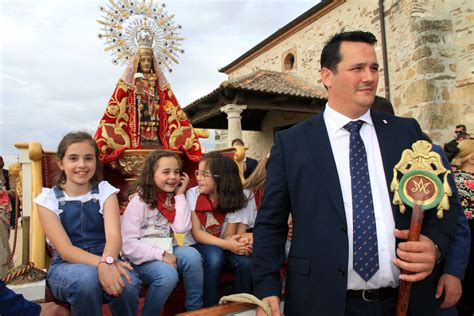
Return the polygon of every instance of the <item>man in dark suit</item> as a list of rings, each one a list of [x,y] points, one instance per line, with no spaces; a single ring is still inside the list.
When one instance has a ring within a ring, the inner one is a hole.
[[[457,147],[457,146],[460,140],[461,141],[465,139],[469,139],[469,137],[466,132],[466,126],[463,124],[459,124],[461,125],[456,125],[454,133],[456,135],[454,139],[444,145],[443,148],[447,156],[449,161],[451,162],[454,157],[458,152],[459,151]]]
[[[379,79],[378,64],[374,48],[376,38],[372,33],[358,31],[336,34],[324,47],[321,56],[321,80],[328,90],[328,104],[323,112],[289,129],[276,134],[269,160],[263,200],[256,219],[253,253],[255,294],[269,304],[276,316],[281,315],[279,298],[281,287],[279,270],[284,260],[284,247],[287,231],[287,221],[290,210],[293,218],[293,237],[289,254],[285,296],[285,315],[394,315],[400,279],[413,283],[409,309],[412,315],[433,315],[442,300],[435,300],[436,283],[441,271],[439,263],[446,252],[456,228],[456,211],[445,212],[443,220],[438,220],[434,211],[426,211],[422,233],[418,242],[407,242],[411,210],[404,215],[391,203],[393,195],[389,188],[393,175],[393,167],[400,159],[402,151],[421,138],[421,130],[416,120],[397,117],[371,111]],[[400,274],[401,268],[412,274]],[[256,315],[263,315],[260,308]]]
[[[53,302],[37,304],[24,299],[23,295],[17,294],[8,288],[2,280],[0,280],[0,315],[28,315],[33,316],[37,315],[42,316],[64,316],[71,315],[71,313],[66,307],[57,304]]]
[[[246,179],[250,176],[257,166],[258,162],[258,161],[246,155],[244,159],[245,168],[244,173],[244,178]],[[238,138],[233,140],[232,139],[231,146],[240,146],[244,147],[245,145],[243,141]]]

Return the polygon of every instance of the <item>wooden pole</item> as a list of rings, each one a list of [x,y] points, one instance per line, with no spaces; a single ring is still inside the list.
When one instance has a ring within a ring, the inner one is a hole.
[[[410,226],[409,232],[408,241],[419,241],[423,220],[424,212],[421,207],[417,202],[413,208]],[[407,315],[409,300],[412,282],[408,282],[400,279],[400,283],[399,294],[398,299],[396,307],[396,316],[403,316]],[[411,274],[410,272],[403,270],[400,272],[403,274]]]

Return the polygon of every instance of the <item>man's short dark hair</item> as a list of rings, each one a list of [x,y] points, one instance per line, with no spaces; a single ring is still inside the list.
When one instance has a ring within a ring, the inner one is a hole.
[[[342,57],[340,53],[340,47],[341,43],[345,41],[352,42],[360,42],[367,43],[374,46],[377,41],[376,37],[371,32],[355,31],[350,32],[342,32],[335,35],[326,43],[322,51],[320,60],[321,68],[325,68],[329,69],[334,72],[337,72],[337,64],[341,61]]]
[[[245,145],[243,141],[241,140],[243,139],[237,138],[235,139],[233,139],[231,143],[231,146],[234,146],[234,143],[239,142],[243,145]]]
[[[457,124],[455,128],[457,129],[461,128],[465,133],[466,131],[466,125],[462,124],[458,125]]]

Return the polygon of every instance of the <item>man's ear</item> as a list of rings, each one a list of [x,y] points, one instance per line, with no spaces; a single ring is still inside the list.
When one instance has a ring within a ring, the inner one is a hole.
[[[331,87],[332,85],[333,72],[329,69],[324,67],[321,70],[321,79],[323,84],[327,89]]]
[[[332,79],[334,75],[332,71],[332,70],[329,69],[324,67],[321,70],[321,80],[326,87],[326,89],[330,88],[332,85]]]

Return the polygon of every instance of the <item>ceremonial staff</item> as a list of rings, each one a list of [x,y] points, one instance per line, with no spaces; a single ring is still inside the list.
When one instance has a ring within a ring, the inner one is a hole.
[[[447,178],[450,171],[444,168],[439,154],[431,151],[432,147],[431,144],[425,141],[417,141],[412,146],[412,150],[408,149],[403,151],[401,159],[394,168],[394,175],[392,180],[390,189],[394,194],[393,203],[398,205],[402,214],[406,212],[406,205],[412,208],[412,214],[409,232],[408,241],[417,241],[419,240],[423,222],[424,211],[435,208],[437,209],[437,218],[443,219],[443,211],[449,209],[449,202],[448,197],[452,195]],[[396,309],[396,316],[403,316],[407,314],[410,292],[412,283],[400,279],[400,286],[398,299]],[[443,182],[439,179],[440,174],[444,174]],[[403,174],[399,182],[398,178],[398,172]],[[402,275],[410,273],[405,271],[401,271]]]

